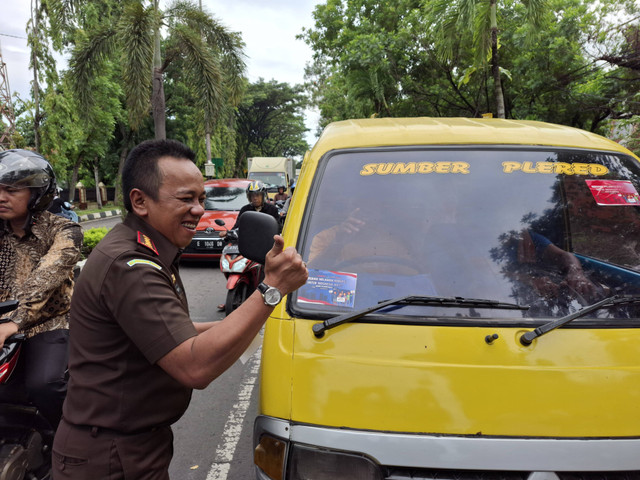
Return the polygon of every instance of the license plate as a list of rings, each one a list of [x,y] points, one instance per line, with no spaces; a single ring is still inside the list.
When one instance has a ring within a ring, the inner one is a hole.
[[[222,246],[222,241],[220,240],[196,240],[196,248],[211,249],[217,248],[221,248]]]

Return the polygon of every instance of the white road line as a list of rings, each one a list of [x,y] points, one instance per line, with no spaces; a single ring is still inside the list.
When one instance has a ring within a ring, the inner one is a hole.
[[[261,347],[257,352],[253,354],[248,362],[248,372],[243,379],[238,396],[238,402],[234,404],[230,412],[222,434],[223,439],[222,443],[217,446],[216,451],[215,459],[205,480],[225,480],[227,479],[234,453],[242,431],[243,422],[250,404],[251,396],[254,387],[256,383],[259,369],[261,353]]]

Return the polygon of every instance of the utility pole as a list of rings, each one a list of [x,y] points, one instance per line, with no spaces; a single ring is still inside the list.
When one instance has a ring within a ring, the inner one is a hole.
[[[15,132],[15,116],[11,100],[11,95],[9,86],[9,82],[6,65],[3,59],[1,45],[0,46],[0,148],[8,149],[13,147],[13,135]]]

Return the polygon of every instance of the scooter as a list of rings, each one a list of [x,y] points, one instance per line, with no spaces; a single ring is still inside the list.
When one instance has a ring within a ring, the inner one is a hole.
[[[1,388],[0,393],[0,480],[45,480],[51,478],[51,450],[55,432],[51,426],[38,410],[25,399],[17,397],[7,398],[7,388]],[[25,339],[24,334],[15,334],[8,338],[2,347],[0,354],[0,386],[5,386],[18,366],[20,359],[21,346]],[[0,315],[15,309],[19,305],[17,301],[0,302]]]
[[[238,234],[237,229],[230,230],[226,229],[226,233],[223,237],[227,243],[223,249],[220,261],[220,268],[227,280],[227,293],[225,305],[225,313],[228,315],[242,304],[246,298],[250,296],[257,287],[262,278],[262,265],[254,261],[249,260],[240,254],[238,244]],[[224,220],[218,219],[215,221],[218,226],[225,226]]]
[[[60,215],[73,221],[77,223],[79,222],[79,218],[77,214],[73,209],[73,206],[68,202],[64,202],[61,206],[61,211]]]

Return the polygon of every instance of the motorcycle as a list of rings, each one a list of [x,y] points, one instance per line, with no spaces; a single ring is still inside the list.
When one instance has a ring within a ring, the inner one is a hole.
[[[51,452],[55,431],[39,411],[24,398],[12,395],[9,399],[6,393],[16,393],[2,388],[0,396],[0,480],[43,480],[51,478]],[[25,334],[16,334],[7,338],[0,353],[0,386],[6,385],[18,366],[22,344],[25,339]],[[17,301],[0,302],[0,315],[15,309],[19,305]]]
[[[237,229],[229,230],[225,228],[226,233],[223,237],[227,243],[223,249],[220,261],[220,268],[227,280],[227,293],[225,305],[225,313],[228,315],[242,304],[255,290],[262,278],[263,272],[262,265],[241,255],[238,246],[238,233]],[[215,220],[217,225],[224,226],[225,222],[220,219]]]
[[[59,215],[69,219],[77,223],[79,222],[79,218],[77,214],[73,209],[73,206],[68,202],[64,202],[61,206],[61,211]]]
[[[275,203],[276,208],[277,206],[279,217],[278,225],[279,227],[279,231],[281,232],[284,225],[285,218],[286,214],[284,211],[285,200],[277,200]]]

